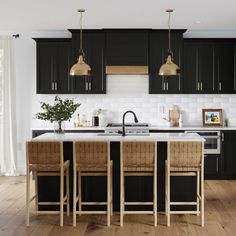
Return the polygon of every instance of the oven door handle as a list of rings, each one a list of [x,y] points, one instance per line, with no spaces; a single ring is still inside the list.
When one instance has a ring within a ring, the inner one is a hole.
[[[200,137],[211,139],[220,139],[220,136],[202,136]]]

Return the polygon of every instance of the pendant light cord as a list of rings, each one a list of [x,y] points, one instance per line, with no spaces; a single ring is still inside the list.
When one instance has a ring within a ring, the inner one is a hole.
[[[80,12],[80,46],[79,53],[83,55],[84,55],[83,49],[82,46],[82,20],[83,14],[82,16],[83,12]]]
[[[169,44],[168,54],[172,55],[170,56],[173,57],[173,52],[171,50],[171,46],[170,45],[171,41],[170,26],[170,16],[171,12],[167,12],[169,13],[168,22],[168,30]]]

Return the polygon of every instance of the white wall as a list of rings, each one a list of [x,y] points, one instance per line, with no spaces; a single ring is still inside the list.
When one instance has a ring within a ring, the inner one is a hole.
[[[121,122],[122,114],[126,111],[131,109],[136,113],[140,122],[147,122],[153,125],[165,125],[166,123],[163,117],[163,109],[165,114],[174,105],[178,105],[183,112],[184,125],[201,125],[202,119],[202,108],[220,108],[224,109],[224,116],[229,118],[229,125],[236,125],[236,95],[182,95],[160,95],[148,94],[148,77],[135,75],[129,76],[109,75],[111,76],[107,76],[107,95],[62,95],[60,97],[73,98],[78,102],[82,104],[77,111],[81,115],[85,115],[87,119],[91,121],[93,111],[99,108],[104,109],[104,111],[101,117],[101,121],[103,124],[109,122]],[[40,110],[39,101],[44,101],[53,102],[54,95],[36,95],[38,102],[33,106],[32,115]],[[32,120],[32,127],[47,126],[52,126],[48,122],[36,120]],[[73,126],[73,118],[70,123],[66,126]],[[133,121],[132,115],[130,115],[129,120]]]
[[[130,109],[134,111],[141,122],[148,122],[154,125],[165,125],[162,112],[164,106],[166,111],[174,105],[178,105],[184,113],[184,125],[201,125],[201,108],[223,108],[227,117],[229,118],[229,124],[236,126],[236,95],[148,95],[148,76],[121,76],[115,75],[107,77],[107,94],[103,95],[63,95],[62,97],[74,98],[82,104],[78,109],[78,113],[86,115],[87,119],[91,120],[92,114],[94,110],[100,108],[104,109],[103,113],[100,120],[102,124],[109,122],[121,122],[123,112]],[[31,138],[31,127],[52,126],[50,123],[33,119],[33,115],[40,111],[40,101],[52,102],[55,95],[36,95],[36,45],[32,37],[70,37],[70,33],[63,31],[52,31],[48,32],[19,32],[20,38],[14,40],[15,48],[15,59],[17,107],[17,136],[18,150],[17,157],[18,161],[17,166],[19,173],[23,173],[25,166],[25,141]],[[73,125],[73,119],[68,125]],[[7,32],[8,34],[17,32]],[[128,119],[132,120],[132,115]]]

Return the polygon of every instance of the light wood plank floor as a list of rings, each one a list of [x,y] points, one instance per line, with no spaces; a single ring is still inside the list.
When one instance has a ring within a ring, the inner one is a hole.
[[[77,218],[77,227],[72,227],[72,217],[65,216],[65,226],[62,228],[59,227],[59,217],[54,215],[48,216],[31,216],[29,228],[25,227],[25,176],[19,177],[0,177],[0,235],[3,236],[56,236],[64,235],[73,236],[71,235],[82,236],[86,235],[113,236],[164,235],[210,235],[214,236],[221,235],[236,235],[236,181],[205,181],[205,192],[206,196],[205,203],[205,228],[199,227],[200,217],[188,215],[175,215],[171,216],[171,224],[170,228],[166,228],[166,217],[162,214],[158,214],[158,225],[155,229],[152,225],[153,223],[153,217],[144,215],[142,216],[125,216],[123,228],[119,227],[119,215],[112,216],[112,225],[109,229],[106,225],[106,216],[82,216]]]

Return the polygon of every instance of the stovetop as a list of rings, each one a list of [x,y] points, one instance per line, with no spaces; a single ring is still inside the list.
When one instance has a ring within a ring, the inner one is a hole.
[[[125,123],[125,127],[149,127],[149,124],[147,123]],[[108,123],[106,127],[122,127],[122,123]]]

